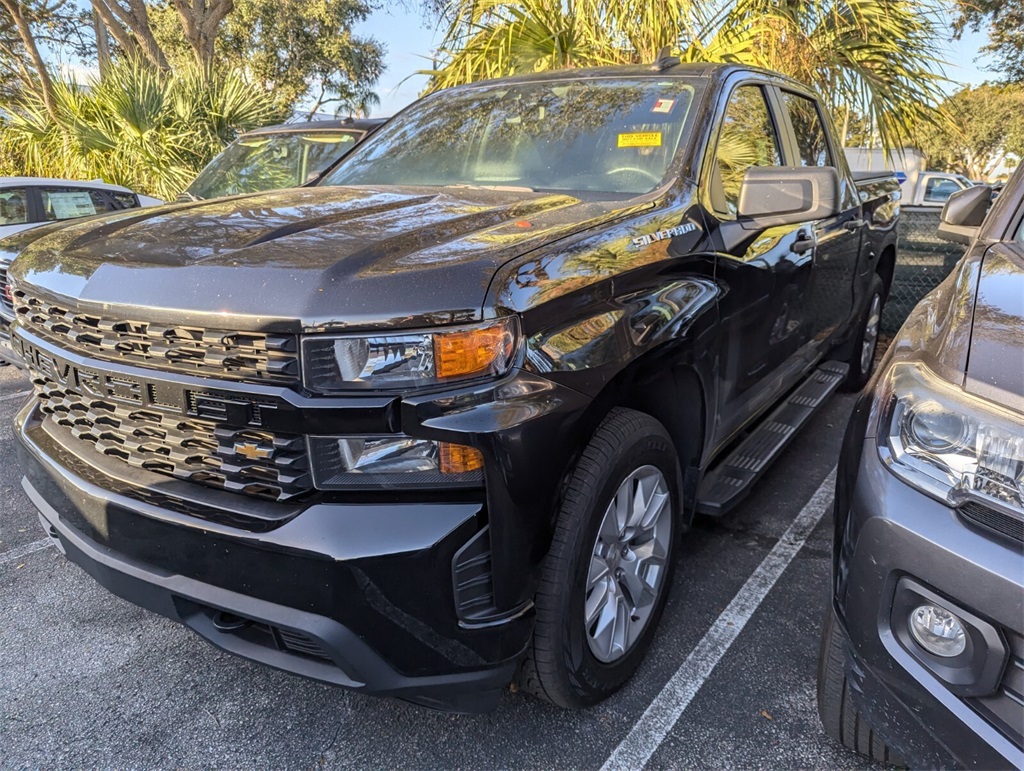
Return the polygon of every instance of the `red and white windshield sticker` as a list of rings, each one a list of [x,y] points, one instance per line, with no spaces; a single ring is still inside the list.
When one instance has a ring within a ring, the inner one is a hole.
[[[674,107],[676,100],[672,99],[667,99],[661,98],[656,101],[654,106],[651,112],[658,113],[667,114],[671,113]]]

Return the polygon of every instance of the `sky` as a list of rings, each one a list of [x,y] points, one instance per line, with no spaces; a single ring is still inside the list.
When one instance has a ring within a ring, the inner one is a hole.
[[[431,67],[431,53],[440,43],[442,35],[424,21],[419,10],[409,10],[397,4],[385,2],[385,7],[376,11],[364,22],[354,29],[358,34],[375,38],[387,47],[385,60],[388,68],[378,83],[377,92],[382,102],[373,112],[373,116],[390,116],[414,100],[427,82],[427,77],[414,73]],[[978,53],[987,41],[984,32],[972,33],[967,32],[960,41],[951,41],[946,56],[948,63],[946,73],[952,82],[948,88],[951,93],[964,84],[977,85],[994,78],[994,74],[983,70],[986,60]]]

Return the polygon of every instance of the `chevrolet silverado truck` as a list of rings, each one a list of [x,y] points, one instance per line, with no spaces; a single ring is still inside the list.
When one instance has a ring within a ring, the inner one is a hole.
[[[17,417],[26,491],[60,550],[111,592],[182,623],[225,651],[339,686],[455,712],[492,709],[509,681],[559,706],[578,709],[604,699],[628,681],[651,643],[666,599],[681,538],[696,514],[721,515],[733,506],[834,388],[862,386],[872,370],[880,313],[894,269],[899,203],[894,177],[852,177],[819,99],[800,84],[768,71],[661,59],[657,65],[540,74],[455,88],[424,97],[375,133],[316,186],[116,214],[7,245],[14,344],[30,371],[36,394]]]

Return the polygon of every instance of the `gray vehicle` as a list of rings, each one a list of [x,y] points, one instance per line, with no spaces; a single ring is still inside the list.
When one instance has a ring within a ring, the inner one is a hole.
[[[318,178],[345,156],[370,134],[387,121],[383,118],[371,119],[347,118],[343,120],[325,120],[269,126],[247,132],[234,141],[211,161],[179,196],[179,200],[195,201],[299,186]]]
[[[943,211],[939,235],[970,246],[958,269],[913,311],[856,407],[845,440],[837,478],[832,606],[826,618],[818,676],[818,708],[827,733],[845,745],[879,760],[926,767],[949,766],[976,768],[1024,767],[1024,389],[1024,170],[1018,170],[994,205],[988,187],[976,187],[953,195]]]

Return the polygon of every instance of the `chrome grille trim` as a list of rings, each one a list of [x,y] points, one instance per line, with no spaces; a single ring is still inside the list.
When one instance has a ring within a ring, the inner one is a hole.
[[[305,437],[297,435],[278,434],[258,429],[239,429],[220,426],[212,422],[119,403],[113,400],[88,397],[66,386],[62,386],[38,373],[33,373],[40,413],[62,430],[62,443],[69,448],[81,447],[121,461],[130,466],[219,489],[273,501],[287,501],[312,490]]]
[[[10,316],[14,314],[14,308],[12,298],[8,296],[9,288],[8,270],[9,264],[0,262],[0,313]]]
[[[147,368],[234,380],[269,383],[297,384],[299,380],[298,342],[296,335],[255,332],[237,332],[213,330],[190,325],[173,326],[105,317],[84,313],[41,299],[19,289],[14,292],[14,314],[25,329],[65,348],[101,360],[128,363]]]

